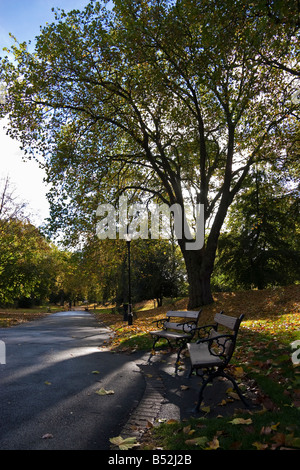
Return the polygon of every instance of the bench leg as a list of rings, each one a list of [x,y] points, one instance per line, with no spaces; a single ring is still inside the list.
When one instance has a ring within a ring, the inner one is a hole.
[[[153,355],[152,352],[155,348],[156,343],[161,339],[165,339],[168,343],[170,347],[171,347],[171,346],[170,342],[168,338],[164,338],[159,336],[155,336],[157,337],[154,337],[154,339],[151,351],[149,357],[148,362],[150,362]]]
[[[225,370],[217,370],[217,371],[209,373],[209,374],[208,378],[204,381],[204,379],[201,388],[199,392],[198,401],[194,411],[198,413],[203,399],[203,396],[204,390],[208,383],[213,381],[216,377],[220,377],[220,376],[225,378],[232,382],[233,386],[239,397],[243,403],[247,408],[250,408],[250,406],[241,392],[236,382],[233,377],[232,377],[228,374],[223,371]]]
[[[180,358],[180,355],[182,351],[186,346],[186,342],[182,342],[180,347],[179,348],[177,355],[175,367],[175,373],[177,374]]]
[[[246,400],[233,377],[232,377],[228,374],[223,371],[222,374],[222,376],[226,378],[230,381],[231,381],[234,387],[234,388],[238,395],[240,399],[244,404],[247,408],[250,408],[250,406],[248,402]]]
[[[218,376],[218,372],[214,372],[216,373],[209,374],[208,378],[204,381],[203,379],[203,382],[199,392],[197,405],[196,406],[194,410],[195,412],[199,412],[200,407],[202,402],[204,390],[209,382],[211,382],[215,379],[214,378]]]

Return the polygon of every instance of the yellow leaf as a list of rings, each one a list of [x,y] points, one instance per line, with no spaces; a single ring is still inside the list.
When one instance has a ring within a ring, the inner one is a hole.
[[[120,449],[121,450],[127,450],[133,447],[138,446],[141,444],[137,443],[137,438],[135,437],[123,439],[121,436],[117,436],[117,437],[109,439],[112,444],[117,445]]]
[[[206,413],[209,413],[210,411],[210,406],[204,406],[200,408],[202,409],[201,410]]]
[[[46,384],[44,385],[51,385],[51,382],[47,381],[43,382]]]
[[[106,390],[103,388],[99,389],[98,391],[94,392],[99,395],[109,395],[114,394],[114,391],[112,390]]]
[[[216,436],[215,436],[211,442],[208,442],[209,447],[206,449],[211,450],[215,450],[219,448],[219,446],[220,448],[219,441]]]
[[[228,403],[227,402],[224,398],[221,403],[219,403],[220,406],[224,406]]]
[[[97,370],[92,371],[92,374],[97,374],[101,373]]]
[[[268,446],[268,444],[264,444],[259,442],[255,442],[252,444],[255,448],[256,447],[257,450],[265,450]]]
[[[235,418],[231,421],[228,422],[234,425],[238,425],[241,424],[250,425],[252,423],[252,419],[251,418],[247,419],[241,418]]]
[[[189,387],[185,385],[182,385],[180,386],[181,390],[188,390],[189,388]]]
[[[236,377],[242,377],[244,375],[244,371],[242,367],[236,367],[233,372],[233,373],[235,376]]]

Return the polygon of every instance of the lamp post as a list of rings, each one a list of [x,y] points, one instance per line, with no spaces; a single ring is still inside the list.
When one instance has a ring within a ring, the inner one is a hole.
[[[128,315],[127,317],[128,321],[128,325],[132,325],[133,321],[133,316],[131,300],[131,266],[130,249],[131,237],[129,233],[125,234],[125,238],[127,245],[127,251],[128,257],[127,255],[128,261]]]

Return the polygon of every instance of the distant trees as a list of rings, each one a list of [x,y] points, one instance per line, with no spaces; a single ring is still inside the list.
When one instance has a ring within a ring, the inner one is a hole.
[[[26,204],[20,202],[16,194],[8,177],[0,182],[0,305],[11,304],[25,305],[28,306],[35,302],[39,303],[45,300],[48,296],[55,283],[55,259],[54,255],[55,249],[45,238],[38,229],[30,223],[29,218],[26,214]]]

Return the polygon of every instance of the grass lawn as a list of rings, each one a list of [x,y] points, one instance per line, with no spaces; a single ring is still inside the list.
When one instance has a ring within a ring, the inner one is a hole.
[[[244,379],[252,381],[259,390],[258,396],[259,412],[249,411],[229,417],[220,416],[213,419],[202,418],[185,421],[172,421],[163,423],[150,429],[142,444],[144,449],[161,448],[165,450],[228,449],[254,450],[300,449],[300,365],[293,364],[291,343],[296,340],[300,340],[300,286],[290,286],[285,288],[229,293],[218,293],[214,295],[215,304],[204,307],[199,325],[212,323],[215,312],[222,310],[227,314],[234,316],[244,313],[245,317],[238,338],[236,350],[232,362],[232,367],[239,372],[241,387]],[[137,307],[133,325],[129,327],[120,315],[98,310],[97,314],[102,321],[114,330],[109,346],[115,351],[127,351],[140,349],[151,350],[152,340],[148,332],[150,328],[155,329],[151,322],[162,317],[167,310],[187,308],[187,300],[183,299],[174,303],[158,308]]]
[[[54,313],[62,310],[62,307],[51,307],[49,312],[49,306],[38,306],[40,307],[29,308],[21,309],[23,308],[13,309],[0,309],[0,328],[12,327],[25,322],[32,321],[37,319],[42,318],[50,313]]]

